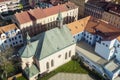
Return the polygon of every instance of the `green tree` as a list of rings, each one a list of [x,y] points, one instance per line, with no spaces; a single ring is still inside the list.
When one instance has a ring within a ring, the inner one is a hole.
[[[21,4],[19,4],[19,8],[22,9],[23,9],[23,5]]]
[[[11,57],[14,51],[14,49],[12,48],[10,48],[0,53],[0,67],[2,71],[0,78],[1,77],[3,79],[7,79],[7,74],[13,70],[14,68],[12,64],[12,61],[9,59],[10,55]]]

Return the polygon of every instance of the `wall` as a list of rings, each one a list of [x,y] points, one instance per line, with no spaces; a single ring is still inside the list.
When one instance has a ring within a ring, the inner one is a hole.
[[[78,11],[79,16],[82,16],[83,18],[84,14],[84,10],[85,4],[85,0],[70,0],[70,1],[75,3],[75,4],[79,6],[79,13]]]
[[[83,35],[83,32],[81,32],[79,33],[74,35],[73,37],[77,43],[78,42],[83,38],[83,37],[82,33]]]
[[[90,33],[85,31],[83,35],[85,36],[83,36],[85,40],[88,44],[93,45],[96,43],[96,39],[95,35],[94,35]]]
[[[94,70],[93,69],[102,75],[103,73],[103,72],[98,64],[92,61],[88,58],[82,54],[82,53],[77,50],[76,51],[78,55],[80,59],[81,58],[83,63],[87,64],[90,70]]]
[[[108,48],[112,45],[113,45],[114,40],[112,41],[106,41],[96,42],[95,51],[96,53],[107,60],[110,60],[115,54],[114,55],[115,48],[114,47]]]
[[[97,6],[90,3],[86,3],[85,6],[85,14],[84,12],[85,16],[89,16],[90,15],[100,19],[102,18],[102,13],[105,11],[103,9]]]
[[[26,64],[29,64],[29,68],[32,64],[33,62],[33,55],[32,57],[26,58],[21,58],[22,64],[22,68],[23,70],[26,66]]]
[[[15,30],[14,30],[4,33],[1,34],[1,39],[2,37],[2,36],[6,36],[4,37],[6,38],[2,39],[1,40],[1,46],[2,44],[4,49],[11,47],[9,46],[14,47],[15,47],[15,46],[23,44],[23,38],[21,33],[19,29]]]
[[[66,48],[61,50],[58,52],[54,53],[54,54],[47,57],[39,61],[40,67],[40,74],[44,73],[45,72],[49,72],[64,64],[71,60],[72,55],[75,55],[75,48],[76,44],[72,45],[68,47],[66,47]],[[54,65],[52,68],[51,65],[51,60],[54,60]],[[49,65],[49,69],[46,68],[46,64],[48,61]],[[65,55],[67,51],[67,59],[65,59]],[[71,55],[69,58],[69,51],[71,51]]]
[[[116,51],[115,52],[116,58],[120,63],[120,43],[117,39],[115,45]]]
[[[115,14],[113,14],[109,12],[104,12],[102,16],[102,19],[108,22],[116,27],[120,28],[120,17]]]
[[[0,4],[0,12],[2,13],[3,12],[7,12],[8,10],[8,8],[6,4]]]

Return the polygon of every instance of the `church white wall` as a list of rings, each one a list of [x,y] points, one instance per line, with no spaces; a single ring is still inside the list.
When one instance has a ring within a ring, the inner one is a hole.
[[[64,64],[71,60],[71,58],[74,54],[75,56],[75,48],[76,44],[72,45],[68,47],[66,47],[66,48],[59,51],[55,53],[54,54],[47,57],[39,61],[40,67],[40,74],[42,74],[44,72],[49,72]],[[52,68],[51,65],[51,60],[55,61],[54,62],[54,66]],[[46,64],[48,61],[49,65],[49,69],[46,68]],[[71,51],[71,55],[69,58],[69,51]],[[67,52],[67,59],[65,59],[65,55]]]
[[[22,64],[22,68],[23,70],[26,66],[26,64],[29,64],[29,68],[32,64],[33,62],[33,56],[29,58],[21,58]]]

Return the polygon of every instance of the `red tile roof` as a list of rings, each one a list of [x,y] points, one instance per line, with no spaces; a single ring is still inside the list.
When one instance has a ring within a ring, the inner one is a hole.
[[[39,19],[52,15],[56,14],[60,11],[59,10],[62,12],[72,9],[78,8],[78,6],[77,6],[73,3],[69,2],[67,3],[55,6],[49,8],[41,9],[39,8],[27,11],[21,12],[22,13],[17,13],[14,15],[19,23],[21,24],[29,22],[35,19]]]
[[[71,29],[71,32],[73,35],[78,33],[83,31],[80,30],[82,30],[86,31],[92,34],[97,34],[103,37],[103,40],[111,40],[117,38],[120,42],[120,29],[117,28],[109,24],[104,22],[104,21],[96,19],[97,18],[90,17],[87,22],[85,26],[83,27],[85,28],[81,28],[81,26],[82,22],[78,23],[77,22],[77,21],[76,21],[72,23],[68,24],[68,28]],[[75,27],[76,24],[79,28],[77,29],[75,29],[76,25]],[[84,18],[82,19],[81,19],[81,21],[86,19]],[[79,21],[80,21],[79,19],[78,22]]]
[[[17,26],[14,24],[10,24],[5,26],[0,27],[0,30],[2,33],[7,32],[11,30],[13,30],[17,29]]]
[[[73,36],[74,35],[84,31],[85,28],[88,22],[91,18],[91,16],[87,16],[89,17],[86,17],[77,21],[67,24],[67,26],[70,30]]]

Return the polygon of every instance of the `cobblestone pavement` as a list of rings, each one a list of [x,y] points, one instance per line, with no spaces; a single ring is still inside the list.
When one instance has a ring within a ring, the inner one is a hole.
[[[49,79],[50,80],[96,80],[94,79],[87,74],[82,74],[68,73],[59,73]]]

